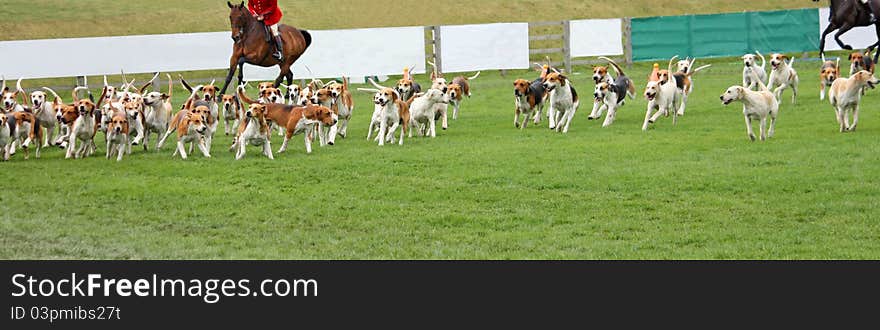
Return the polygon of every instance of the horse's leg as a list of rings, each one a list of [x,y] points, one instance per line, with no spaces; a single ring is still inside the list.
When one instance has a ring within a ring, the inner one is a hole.
[[[837,25],[832,22],[831,22],[824,31],[820,39],[820,55],[824,55],[825,51],[825,47],[826,39],[827,35],[837,29]]]
[[[853,48],[849,45],[845,44],[840,38],[841,36],[853,28],[852,24],[846,22],[839,28],[837,33],[835,33],[835,40],[841,48],[845,49],[846,50],[852,50]]]
[[[241,58],[239,56],[233,55],[231,59],[230,60],[230,66],[225,82],[221,91],[221,95],[226,93],[228,86],[236,72],[237,67],[238,69],[239,63]]]
[[[872,51],[879,46],[880,46],[880,23],[876,23],[874,24],[875,28],[875,33],[878,39],[878,42],[871,46],[870,48]],[[877,63],[878,59],[879,57],[880,59],[880,53],[874,51],[874,55],[873,59],[874,63]]]
[[[292,74],[290,68],[290,64],[284,63],[280,64],[279,64],[281,71],[279,75],[276,79],[274,83],[274,86],[279,86],[283,82],[285,78],[288,78],[287,82],[291,84],[291,80],[288,77],[288,75]]]
[[[245,61],[243,58],[239,60],[238,67],[238,73],[237,82],[238,86],[242,86],[241,85],[244,80],[243,73],[243,66],[245,62]]]

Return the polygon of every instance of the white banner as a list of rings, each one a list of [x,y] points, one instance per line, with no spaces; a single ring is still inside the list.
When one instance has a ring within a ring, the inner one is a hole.
[[[580,57],[610,55],[623,55],[622,19],[590,19],[588,20],[576,20],[570,21],[570,29],[571,37],[570,44],[572,57]]]
[[[854,28],[843,35],[841,37],[845,44],[848,44],[857,49],[864,49],[878,41],[874,25],[869,27],[860,27]],[[829,20],[830,8],[819,8],[819,19],[820,25],[819,29],[820,37],[830,23]],[[830,34],[826,38],[825,49],[826,51],[837,50],[842,50],[834,39],[835,32]]]
[[[0,53],[3,59],[0,63],[0,71],[7,79],[24,78],[43,78],[114,74],[119,74],[122,69],[127,73],[139,73],[217,69],[228,67],[232,41],[229,32],[203,33],[110,37],[10,41],[0,42]]]
[[[13,41],[0,42],[0,74],[9,79],[24,78],[28,79],[118,74],[123,70],[127,73],[142,73],[228,69],[232,47],[231,32],[226,32],[178,34]],[[312,31],[313,44],[294,66],[294,75],[298,78],[307,78],[306,64],[318,78],[401,74],[404,67],[416,65],[415,73],[425,73],[424,27],[402,27],[369,29]],[[246,66],[245,73],[246,80],[274,80],[278,74],[278,68],[261,68]]]
[[[529,69],[529,32],[527,23],[501,23],[497,24],[441,26],[441,46],[442,72],[461,72],[492,69]]]
[[[317,78],[332,78],[344,76],[357,77],[380,75],[400,75],[405,67],[415,66],[414,73],[426,73],[424,27],[398,27],[386,28],[309,31],[314,39],[309,49],[295,64],[293,70],[295,78],[310,78],[306,65]],[[264,68],[247,65],[245,69],[245,79],[249,81],[274,80],[278,75],[279,71],[278,67]]]

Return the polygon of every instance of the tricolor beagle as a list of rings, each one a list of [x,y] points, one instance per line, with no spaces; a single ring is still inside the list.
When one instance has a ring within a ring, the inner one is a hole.
[[[825,59],[824,55],[822,55],[822,65],[819,76],[820,80],[820,100],[824,100],[826,93],[826,88],[830,87],[837,78],[840,78],[840,69],[839,64],[840,60],[839,56],[836,61],[830,61]]]
[[[283,104],[271,103],[269,104],[264,104],[266,110],[265,115],[266,120],[285,126],[285,137],[281,147],[277,153],[282,153],[286,151],[290,138],[297,134],[304,133],[305,146],[308,154],[312,151],[311,144],[313,139],[315,126],[319,123],[328,127],[337,124],[330,109],[325,107],[313,105],[301,106],[294,106]],[[258,104],[259,102],[250,99],[244,92],[244,88],[239,88],[238,93],[240,99],[246,103],[251,104]]]
[[[479,77],[481,72],[477,72],[474,76],[469,77],[461,76],[454,77],[452,84],[450,84],[447,93],[449,100],[453,107],[453,120],[457,120],[463,96],[471,97],[471,93],[469,84],[469,80],[473,80]]]
[[[544,88],[542,82],[533,82],[523,79],[514,80],[515,110],[514,124],[516,128],[525,129],[529,120],[532,116],[532,114],[536,112],[534,116],[536,123],[540,118],[543,108]],[[524,117],[520,124],[520,115]]]
[[[245,112],[242,125],[238,126],[238,132],[236,140],[231,149],[237,149],[235,160],[241,160],[246,155],[246,145],[250,145],[262,147],[262,153],[271,160],[275,160],[271,149],[270,138],[271,131],[266,121],[267,105],[253,102]]]
[[[112,117],[108,126],[106,136],[107,143],[106,158],[110,159],[115,153],[117,161],[121,161],[124,154],[130,153],[131,146],[130,139],[128,118],[123,112]]]

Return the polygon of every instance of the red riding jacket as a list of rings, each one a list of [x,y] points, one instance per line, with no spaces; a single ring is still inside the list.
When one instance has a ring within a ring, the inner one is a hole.
[[[283,15],[280,9],[277,5],[277,0],[248,0],[248,7],[251,13],[255,15],[264,15],[264,20],[263,22],[267,25],[273,25],[279,23]]]

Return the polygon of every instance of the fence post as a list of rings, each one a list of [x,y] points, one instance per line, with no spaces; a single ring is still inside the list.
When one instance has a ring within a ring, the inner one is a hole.
[[[564,59],[565,73],[572,74],[571,45],[571,41],[570,20],[563,20],[563,55]]]
[[[632,35],[632,18],[630,17],[623,18],[625,44],[624,45],[625,60],[627,67],[631,67],[633,63]]]
[[[432,26],[433,54],[433,61],[436,66],[438,73],[442,73],[442,55],[441,57],[442,38],[440,30],[440,26]]]
[[[83,76],[77,76],[75,79],[75,81],[76,87],[85,86],[85,77]]]

